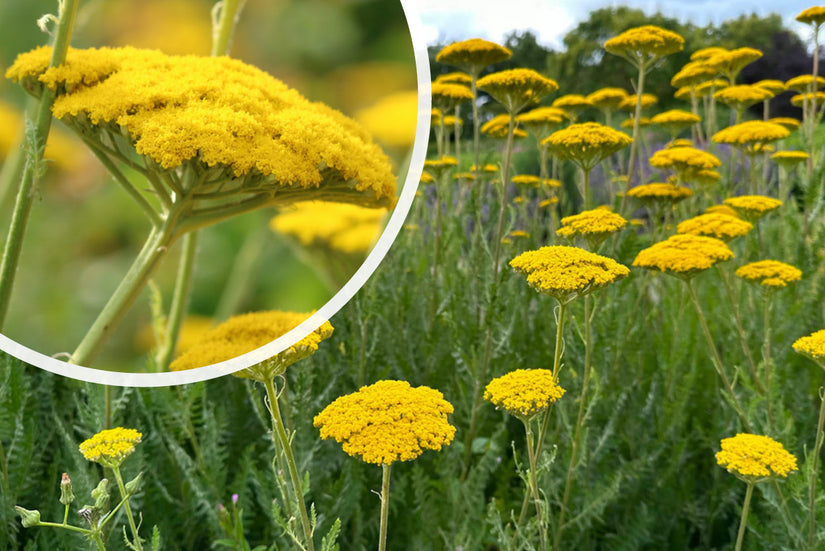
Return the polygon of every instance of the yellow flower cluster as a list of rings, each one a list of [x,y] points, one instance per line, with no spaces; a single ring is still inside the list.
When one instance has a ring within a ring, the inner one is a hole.
[[[622,101],[629,96],[628,92],[621,88],[607,87],[595,91],[587,96],[588,101],[595,106],[601,109],[617,109]]]
[[[651,122],[654,124],[659,124],[664,126],[671,125],[677,125],[681,127],[693,125],[701,121],[701,117],[692,113],[682,110],[674,109],[656,115],[651,118]]]
[[[517,122],[523,125],[541,137],[545,137],[546,134],[549,133],[549,129],[562,124],[569,116],[567,112],[561,109],[550,107],[539,107],[521,114],[516,117]]]
[[[526,106],[537,103],[545,96],[557,90],[559,86],[555,81],[545,77],[532,69],[518,68],[490,74],[480,79],[477,83],[478,88],[488,93],[508,109],[511,114],[515,114]]]
[[[333,438],[342,445],[344,452],[353,457],[359,457],[367,463],[389,465],[396,461],[414,460],[426,450],[439,450],[453,440],[456,430],[448,421],[448,415],[453,413],[453,406],[445,400],[441,392],[424,386],[413,388],[405,381],[380,381],[372,385],[360,388],[357,392],[337,398],[314,418],[314,427],[320,427],[321,439]]]
[[[690,57],[691,61],[700,60],[705,60],[717,54],[727,52],[728,50],[721,47],[712,46],[710,47],[702,48],[694,52]]]
[[[733,217],[738,217],[738,213],[730,207],[722,204],[723,205],[713,205],[706,208],[704,212],[707,213],[718,213],[727,215]]]
[[[502,139],[507,137],[509,128],[510,115],[502,114],[494,117],[482,125],[480,129],[481,132],[492,137]],[[516,138],[523,138],[527,136],[526,132],[514,126],[513,135]]]
[[[756,49],[747,47],[741,47],[730,51],[724,50],[715,53],[705,59],[705,63],[719,73],[725,75],[730,79],[732,84],[735,77],[743,68],[752,62],[762,57],[762,52]]]
[[[735,275],[751,282],[757,283],[765,287],[772,288],[780,288],[785,287],[790,283],[801,280],[802,272],[797,268],[789,264],[773,260],[762,260],[744,265],[737,269]]]
[[[453,72],[445,74],[438,75],[434,82],[439,83],[449,83],[469,85],[472,83],[472,79],[471,75],[461,72]]]
[[[714,94],[714,98],[734,109],[734,110],[741,111],[753,104],[770,99],[774,96],[774,93],[767,89],[753,85],[737,85],[730,86],[718,91]]]
[[[794,455],[788,452],[782,444],[767,436],[740,433],[735,436],[721,440],[721,451],[716,453],[716,459],[718,464],[730,472],[751,482],[755,482],[759,479],[775,476],[787,477],[789,473],[797,470],[797,461]]]
[[[440,50],[436,56],[437,62],[460,67],[465,67],[469,71],[475,73],[481,68],[509,59],[512,54],[510,50],[495,43],[478,38],[474,38],[448,45]]]
[[[381,232],[386,211],[382,209],[370,209],[349,204],[318,202],[299,202],[273,217],[270,222],[270,227],[273,231],[293,237],[303,246],[320,246],[350,254],[360,254],[368,252]]]
[[[600,242],[611,234],[624,228],[628,221],[620,215],[611,211],[608,207],[600,207],[590,210],[586,210],[574,215],[563,217],[561,221],[562,227],[556,231],[557,235],[570,238],[580,236],[596,242]]]
[[[798,94],[792,97],[791,98],[791,104],[797,107],[802,107],[805,103],[811,104],[815,98],[816,99],[817,105],[820,106],[825,102],[825,92],[818,92],[814,93],[808,93]]]
[[[804,74],[792,78],[785,82],[786,89],[795,90],[801,92],[809,92],[813,90],[814,78],[812,74]],[[825,84],[825,77],[817,76],[816,81],[817,89]]]
[[[802,151],[792,151],[780,151],[771,155],[771,158],[781,165],[789,167],[805,161],[809,158],[809,154]]]
[[[497,409],[502,409],[523,420],[528,420],[535,415],[545,410],[564,395],[565,390],[559,386],[551,370],[543,369],[518,369],[494,379],[485,388],[484,399],[494,404]]]
[[[656,95],[649,93],[643,93],[641,96],[641,106],[642,110],[648,109],[658,103],[658,98]],[[638,95],[628,95],[619,105],[619,109],[634,112],[636,106]]]
[[[737,237],[744,235],[753,229],[753,224],[735,217],[719,213],[705,213],[686,220],[678,224],[677,231],[680,234],[687,234],[697,236],[704,236],[711,237],[725,241],[729,241]]]
[[[433,104],[438,106],[441,109],[451,110],[458,104],[468,101],[472,101],[474,97],[470,88],[463,84],[435,82],[431,84],[431,95],[433,100]]]
[[[326,182],[362,192],[342,200],[388,205],[395,199],[395,181],[388,158],[357,123],[323,104],[311,102],[261,70],[227,57],[169,56],[160,52],[130,48],[69,50],[65,64],[49,69],[51,48],[43,47],[20,55],[6,74],[36,96],[44,85],[58,92],[52,113],[81,132],[128,133],[138,153],[149,157],[168,171],[192,160],[210,167],[227,167],[236,177],[249,174],[263,176],[264,189],[273,193],[283,186],[324,190]]]
[[[808,336],[800,338],[794,342],[792,346],[794,350],[818,360],[825,359],[825,329],[814,332]]]
[[[356,113],[355,118],[374,137],[382,143],[393,147],[406,148],[412,145],[415,137],[418,107],[418,91],[404,91],[388,95],[373,105]]]
[[[780,207],[783,203],[782,201],[774,198],[758,195],[749,195],[745,196],[739,196],[725,199],[724,203],[732,208],[744,218],[751,220],[759,218],[771,211]]]
[[[672,86],[678,88],[687,87],[688,89],[716,76],[716,71],[700,61],[691,61],[682,67],[682,69],[673,76],[670,82]]]
[[[683,179],[690,179],[696,175],[696,173],[702,170],[709,170],[717,167],[721,165],[720,159],[709,153],[692,147],[674,147],[657,151],[649,160],[650,165],[656,168],[670,169],[680,174]]]
[[[118,467],[126,457],[133,453],[137,444],[141,442],[142,434],[134,429],[116,427],[116,428],[104,430],[96,434],[79,445],[79,451],[86,460],[95,462],[108,467]]]
[[[798,14],[795,18],[798,21],[805,24],[812,24],[818,27],[824,23],[825,23],[825,6],[814,6],[804,10]]]
[[[586,97],[580,94],[567,94],[556,99],[552,102],[552,107],[559,109],[562,109],[575,112],[590,107],[594,107],[594,104]]]
[[[537,176],[533,175],[523,174],[518,175],[514,175],[511,179],[512,184],[529,186],[537,188],[541,182],[541,178]]]
[[[675,203],[690,197],[693,195],[693,191],[686,187],[676,185],[672,183],[651,183],[636,186],[629,190],[628,196],[635,198],[644,202],[670,202]]]
[[[536,291],[555,297],[560,303],[565,303],[627,277],[630,270],[612,259],[592,253],[576,247],[560,246],[546,246],[539,249],[525,252],[510,261],[510,266],[518,272],[527,276],[527,281]]]
[[[667,274],[686,279],[714,266],[716,263],[733,258],[734,254],[724,242],[714,238],[694,235],[674,235],[664,241],[660,242],[640,251],[633,263],[634,266],[658,270]]]
[[[787,89],[785,83],[779,80],[771,79],[766,79],[754,83],[754,86],[766,89],[773,93],[775,95],[779,94],[783,92]]]
[[[587,172],[604,159],[632,143],[632,138],[626,134],[601,124],[593,122],[574,124],[566,128],[553,133],[542,142],[549,150],[560,158],[572,160]]]
[[[603,48],[610,53],[624,57],[634,63],[647,62],[681,51],[684,46],[684,40],[680,35],[657,26],[647,25],[630,29],[606,41]]]
[[[278,311],[263,311],[233,316],[207,333],[187,351],[174,360],[170,366],[171,371],[187,370],[213,364],[231,359],[266,345],[290,331],[308,318],[312,314]],[[289,365],[314,353],[318,348],[320,342],[332,334],[333,328],[329,322],[324,322],[320,327],[292,346],[261,364],[234,373],[237,377],[254,379],[261,381],[271,375],[282,373]]]
[[[778,124],[763,121],[753,120],[734,125],[724,129],[711,136],[713,141],[719,143],[724,143],[742,147],[749,151],[755,151],[754,146],[763,146],[767,143],[786,138],[790,133],[788,129]]]
[[[634,127],[634,118],[630,118],[626,119],[621,122],[621,127],[631,129]],[[643,128],[652,124],[649,117],[639,117],[639,128]]]

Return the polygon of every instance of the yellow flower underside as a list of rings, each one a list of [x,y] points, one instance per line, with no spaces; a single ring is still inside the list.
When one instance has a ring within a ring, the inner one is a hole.
[[[802,273],[798,268],[786,263],[774,260],[762,260],[744,265],[737,269],[735,273],[740,278],[771,288],[780,288],[785,287],[790,283],[801,280]]]
[[[555,81],[545,77],[531,69],[518,68],[493,73],[478,80],[477,87],[493,96],[498,102],[505,106],[513,113],[528,105],[537,103],[545,96],[557,90],[559,86]]]
[[[766,436],[740,433],[733,437],[726,438],[721,441],[721,451],[716,453],[717,463],[732,473],[749,480],[758,479],[774,476],[786,477],[790,473],[797,470],[797,459],[786,450],[782,444]]]
[[[170,366],[171,371],[192,369],[213,364],[234,358],[268,344],[296,327],[312,314],[276,311],[263,311],[233,316],[207,333],[186,352],[174,360]],[[267,361],[277,365],[282,369],[315,352],[318,348],[320,342],[332,334],[333,328],[329,322],[324,322],[321,326],[298,342]],[[246,369],[234,374],[237,376],[249,378],[250,373]]]
[[[780,207],[783,203],[782,201],[774,198],[758,195],[747,195],[728,198],[724,200],[724,204],[730,206],[742,216],[746,218],[759,218],[767,213]]]
[[[693,191],[686,187],[675,185],[671,183],[652,183],[635,186],[629,190],[628,196],[645,201],[654,201],[677,202],[690,197],[693,195]]]
[[[713,205],[706,208],[704,212],[707,213],[716,213],[723,214],[734,217],[739,217],[738,213],[730,207],[722,204],[723,205]]]
[[[314,427],[320,427],[321,439],[333,438],[342,445],[344,452],[368,463],[389,465],[397,461],[408,461],[416,458],[426,450],[439,450],[454,439],[455,429],[448,421],[448,415],[453,413],[453,406],[444,399],[442,392],[423,386],[413,388],[405,381],[380,381],[372,385],[360,388],[357,392],[340,397],[329,405],[314,418]]]
[[[814,93],[806,93],[798,94],[790,98],[791,104],[797,107],[802,107],[806,103],[811,105],[815,97],[818,105],[818,109],[822,107],[825,100],[825,92],[818,92]]]
[[[734,257],[733,253],[724,241],[710,237],[680,234],[672,236],[666,240],[655,244],[639,252],[632,266],[658,270],[662,272],[684,278],[688,278],[712,267],[719,262],[728,260]]]
[[[632,143],[632,138],[626,134],[601,124],[593,122],[575,124],[554,133],[541,142],[553,153],[563,159],[571,159],[587,171],[607,157]]]
[[[800,338],[794,342],[792,346],[794,350],[818,360],[825,359],[825,329],[814,332],[808,336]]]
[[[338,251],[351,254],[363,254],[369,251],[381,232],[386,211],[382,209],[371,209],[347,204],[320,202],[299,202],[270,219],[270,228],[279,233],[291,236],[304,246],[323,246]]]
[[[812,24],[818,27],[825,22],[825,6],[813,6],[806,9],[799,13],[795,18],[798,21],[805,24]]]
[[[106,465],[113,465],[117,466],[129,455],[134,452],[136,445],[141,442],[142,434],[134,429],[118,427],[99,432],[79,445],[79,450],[86,460],[100,463]]]
[[[437,62],[460,67],[470,67],[478,69],[509,59],[513,53],[508,49],[492,42],[478,38],[474,38],[448,45],[440,50],[436,56]]]
[[[783,126],[790,131],[796,130],[801,126],[801,122],[797,119],[788,117],[776,117],[768,119],[767,123],[768,122],[776,124]]]
[[[681,68],[682,69],[673,76],[670,82],[673,87],[679,88],[686,87],[690,88],[716,76],[716,71],[700,61],[691,61]]]
[[[562,227],[555,232],[560,236],[567,237],[581,236],[583,237],[594,236],[598,236],[602,237],[611,234],[624,228],[627,224],[627,220],[619,214],[612,212],[609,208],[601,207],[595,209],[582,211],[579,214],[563,217],[561,221]]]
[[[649,61],[681,51],[684,46],[684,39],[676,33],[653,25],[647,25],[630,29],[606,41],[604,45],[605,50],[612,54],[621,56],[634,61],[644,60]]]
[[[749,106],[772,98],[775,94],[767,89],[753,85],[737,85],[730,86],[718,91],[714,94],[714,98],[737,110],[742,110]]]
[[[641,97],[641,108],[644,110],[648,109],[658,103],[658,98],[656,95],[648,93],[643,93]],[[628,95],[619,105],[619,109],[634,112],[636,107],[637,99],[637,95]]]
[[[711,237],[725,241],[729,241],[737,237],[744,235],[753,229],[753,225],[746,221],[720,213],[705,213],[686,220],[678,224],[677,231],[680,234],[686,234]]]
[[[762,57],[762,52],[756,49],[747,47],[743,47],[732,50],[719,52],[705,59],[705,63],[719,73],[728,76],[735,76],[746,66],[752,62]]]
[[[527,419],[547,409],[550,404],[561,398],[566,391],[558,385],[551,370],[543,369],[518,369],[500,377],[493,379],[486,387],[483,398],[495,405],[497,409],[502,409],[515,416],[523,419]]]
[[[628,276],[630,270],[614,260],[576,247],[560,246],[547,246],[539,249],[525,252],[510,261],[510,266],[527,277],[527,282],[539,292],[551,295],[558,300],[565,303],[577,297],[599,289]]]
[[[457,104],[467,101],[472,101],[474,97],[471,90],[468,86],[462,84],[448,83],[441,83],[435,82],[431,84],[431,94],[434,105],[449,105],[450,110]]]
[[[752,146],[755,144],[764,144],[778,140],[784,139],[790,135],[790,131],[786,128],[778,124],[755,120],[753,121],[748,121],[725,128],[712,136],[712,140],[717,143],[724,143],[737,146]]]
[[[684,128],[700,122],[702,118],[684,110],[669,110],[651,117],[651,122],[654,124],[658,124],[667,127],[673,127],[677,129]]]
[[[598,90],[588,95],[586,98],[590,103],[599,108],[604,109],[617,109],[622,101],[629,96],[628,92],[621,88],[611,87],[607,87]]]
[[[690,56],[691,61],[702,60],[708,59],[710,57],[717,54],[727,52],[728,50],[724,48],[720,47],[707,47],[696,51]]]

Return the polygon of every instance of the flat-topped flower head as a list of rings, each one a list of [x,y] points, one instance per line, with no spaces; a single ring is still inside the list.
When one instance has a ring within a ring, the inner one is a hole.
[[[766,144],[789,137],[790,131],[786,128],[778,124],[763,121],[753,120],[734,125],[721,130],[712,136],[712,140],[717,143],[723,143],[735,146],[750,154],[759,153]]]
[[[609,207],[602,206],[591,210],[586,210],[574,215],[563,217],[561,221],[562,225],[556,232],[559,236],[570,238],[581,237],[586,239],[592,248],[594,248],[612,234],[624,228],[627,224],[627,220],[620,215],[611,211]]]
[[[775,117],[768,119],[767,123],[768,122],[776,124],[783,126],[790,131],[792,131],[800,128],[801,124],[801,121],[797,119],[789,117]]]
[[[510,115],[506,114],[502,114],[494,117],[481,126],[480,131],[485,134],[495,138],[503,139],[508,136],[510,119]],[[526,138],[528,133],[514,125],[513,136],[516,138]]]
[[[673,204],[693,196],[693,191],[686,187],[667,182],[665,183],[654,183],[639,185],[632,188],[628,191],[628,196],[647,204]]]
[[[355,205],[320,202],[300,202],[274,216],[270,221],[270,227],[273,231],[295,238],[302,246],[320,247],[349,254],[362,255],[370,251],[380,234],[387,211],[380,209],[369,209]]]
[[[673,140],[666,145],[667,148],[682,147],[693,147],[693,142],[689,139],[684,138],[682,139],[677,139]]]
[[[680,234],[669,237],[667,240],[659,242],[639,252],[632,266],[658,270],[666,274],[685,279],[689,279],[710,268],[719,262],[726,261],[734,257],[734,254],[724,241],[710,237]]]
[[[458,161],[455,157],[445,155],[437,159],[433,159],[425,160],[424,167],[433,177],[437,181],[441,181],[442,176],[454,169],[458,166]]]
[[[323,104],[308,101],[296,91],[257,68],[227,57],[171,56],[158,51],[129,48],[69,49],[64,65],[49,68],[51,48],[42,47],[19,56],[6,75],[37,97],[45,86],[57,92],[52,114],[86,138],[110,147],[114,136],[174,179],[179,167],[193,166],[202,176],[189,192],[207,201],[206,212],[215,213],[213,190],[220,190],[219,197],[226,202],[257,199],[263,206],[315,199],[357,203],[366,206],[389,206],[394,202],[396,181],[387,157],[358,124]],[[167,192],[177,198],[176,189]]]
[[[801,280],[802,272],[797,268],[789,264],[774,260],[761,260],[744,265],[736,270],[735,275],[747,281],[758,284],[764,288],[771,289],[785,288],[788,284]]]
[[[532,133],[540,140],[545,138],[556,129],[569,119],[570,115],[564,110],[552,107],[538,107],[524,113],[520,114],[516,118],[517,123]]]
[[[709,58],[716,54],[728,52],[728,50],[724,48],[720,47],[707,47],[696,51],[692,53],[690,57],[691,61],[704,60]]]
[[[554,154],[563,159],[570,159],[584,170],[589,171],[607,157],[631,144],[633,139],[626,134],[601,124],[593,122],[575,124],[554,133],[541,142]]]
[[[207,333],[195,344],[171,363],[170,370],[176,371],[196,368],[228,360],[259,348],[275,340],[293,329],[308,318],[312,314],[278,311],[264,311],[233,316]],[[321,326],[287,349],[257,365],[233,373],[236,377],[252,379],[261,382],[266,382],[275,376],[283,374],[287,367],[317,351],[320,342],[332,334],[333,328],[329,322],[324,322]]]
[[[538,188],[542,180],[539,176],[526,174],[512,175],[511,182],[519,186],[530,186],[528,187]]]
[[[510,50],[493,42],[478,38],[473,38],[448,45],[441,49],[436,56],[437,62],[457,67],[476,77],[482,69],[492,64],[501,62],[510,58],[512,54]]]
[[[785,82],[786,89],[793,90],[800,92],[812,92],[814,87],[814,82],[816,82],[816,89],[825,86],[825,77],[817,76],[815,80],[812,74],[804,74],[792,78]]]
[[[811,105],[815,97],[818,109],[822,107],[823,103],[825,103],[825,92],[817,92],[815,93],[803,93],[792,96],[790,100],[792,105],[796,107],[802,107],[806,104]]]
[[[392,147],[403,148],[409,148],[414,143],[416,130],[418,107],[418,92],[414,90],[393,93],[386,96],[371,106],[357,112],[355,118],[373,137],[381,143]]]
[[[724,88],[714,93],[714,98],[730,107],[736,111],[742,112],[748,107],[755,104],[772,98],[775,94],[771,91],[765,88],[754,85],[735,85]]]
[[[463,84],[467,86],[471,84],[472,80],[472,76],[466,73],[460,72],[452,72],[450,73],[442,74],[437,76],[434,82],[438,83],[442,83]]]
[[[433,177],[429,172],[425,171],[423,171],[420,178],[419,182],[423,184],[427,184],[432,183],[435,181]]]
[[[479,174],[494,174],[499,172],[499,168],[497,165],[488,163],[481,166],[481,171],[474,165],[470,166],[470,171]]]
[[[800,23],[813,25],[818,28],[820,26],[825,22],[825,6],[813,6],[806,9],[799,13],[795,18]]]
[[[786,151],[780,151],[772,154],[771,159],[787,169],[793,168],[795,166],[806,161],[809,157],[809,153],[802,151],[795,151],[790,150]]]
[[[789,474],[797,470],[797,461],[794,455],[788,452],[782,444],[767,436],[742,433],[735,436],[721,440],[721,450],[715,454],[717,463],[739,478],[750,483],[754,483],[766,478],[777,477],[785,478]]]
[[[746,234],[753,229],[753,225],[749,222],[738,218],[719,213],[705,213],[686,220],[678,224],[677,231],[680,234],[688,234],[698,236],[703,236],[712,237],[726,242]]]
[[[749,220],[756,220],[768,213],[780,207],[783,203],[782,201],[774,198],[758,195],[744,195],[725,199],[723,203],[733,208],[742,218]]]
[[[79,445],[79,450],[86,460],[98,463],[106,467],[113,468],[119,467],[123,460],[134,452],[136,445],[141,442],[142,434],[134,429],[118,427],[99,432]]]
[[[738,213],[733,209],[726,205],[723,204],[719,205],[712,205],[706,208],[704,212],[707,213],[714,213],[723,214],[734,217],[739,217]]]
[[[653,61],[680,51],[684,48],[684,39],[676,33],[656,26],[647,25],[630,29],[606,41],[604,45],[605,50],[612,54],[617,55],[626,59],[638,67],[643,66],[648,67]]]
[[[691,61],[682,67],[672,78],[670,82],[672,86],[677,88],[686,87],[693,87],[716,76],[717,72],[713,69],[700,61]]]
[[[701,117],[692,113],[682,110],[675,109],[660,113],[651,117],[651,122],[664,127],[670,133],[674,135],[687,128],[701,122]]]
[[[629,93],[625,89],[614,87],[605,87],[607,88],[602,88],[588,95],[586,98],[592,105],[601,109],[618,109],[620,103],[628,97]]]
[[[539,249],[525,252],[510,261],[510,266],[527,277],[528,284],[540,293],[547,294],[564,304],[629,276],[629,269],[614,260],[576,247],[560,246],[547,246]]]
[[[483,398],[495,405],[497,409],[501,409],[524,421],[528,421],[533,417],[545,410],[564,395],[565,390],[559,386],[551,370],[543,369],[518,369],[494,379],[486,387]]]
[[[545,96],[557,90],[559,86],[555,81],[545,77],[532,69],[518,68],[490,74],[478,80],[476,87],[488,93],[500,103],[506,107],[509,113],[514,115],[526,107],[537,103]]]
[[[730,83],[734,83],[736,77],[744,67],[763,56],[762,52],[756,49],[747,47],[743,47],[727,51],[718,52],[706,58],[705,63],[719,73],[726,76]]]
[[[635,112],[638,95],[628,95],[619,105],[619,109],[631,112],[631,113]],[[646,110],[654,106],[658,103],[658,98],[656,95],[649,93],[643,93],[641,96],[641,109]]]
[[[717,171],[709,169],[703,169],[690,173],[690,181],[703,186],[709,186],[719,182],[721,179],[721,174]]]
[[[815,332],[805,337],[800,338],[793,343],[792,347],[797,352],[805,355],[817,361],[825,370],[825,365],[821,364],[825,359],[825,329]]]
[[[427,450],[439,450],[452,442],[456,429],[448,422],[448,415],[454,412],[453,406],[443,398],[443,393],[425,386],[411,387],[408,382],[385,380],[361,388],[356,392],[338,398],[321,411],[314,419],[314,426],[320,428],[321,439],[333,438],[341,444],[344,452],[368,463],[379,465],[390,465],[395,462],[415,459]]]
[[[633,129],[635,121],[632,117],[622,121],[620,125],[622,128]],[[640,128],[643,128],[652,125],[651,121],[649,117],[640,117],[638,123]]]
[[[474,99],[473,93],[469,87],[463,84],[451,83],[441,83],[435,82],[431,84],[432,105],[443,112],[447,112],[451,111],[459,104],[470,101]]]
[[[754,86],[766,89],[773,93],[775,96],[787,90],[786,84],[782,81],[773,79],[766,79],[757,82],[753,84]]]
[[[572,115],[575,120],[582,111],[588,108],[595,107],[586,96],[579,94],[566,94],[555,99],[552,104],[552,107],[564,110]]]
[[[705,151],[691,147],[673,147],[657,151],[649,160],[650,165],[656,168],[667,169],[675,171],[679,176],[682,181],[692,180],[698,172],[704,170],[711,170],[721,165],[720,159]]]
[[[730,84],[727,80],[721,79],[713,79],[703,82],[696,86],[695,90],[698,95],[702,97],[710,95],[716,91],[730,86]]]
[[[556,197],[550,197],[550,198],[542,200],[537,204],[538,208],[544,209],[554,205],[558,204],[558,198]]]

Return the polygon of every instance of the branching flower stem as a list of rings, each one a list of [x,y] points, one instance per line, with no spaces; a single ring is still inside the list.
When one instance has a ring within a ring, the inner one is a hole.
[[[765,394],[768,390],[763,386],[757,371],[754,359],[747,341],[747,336],[743,326],[741,314],[738,304],[734,297],[734,291],[730,281],[730,276],[724,267],[718,265],[718,269],[725,288],[725,292],[732,310],[737,331],[742,349],[748,361],[751,377],[759,392]]]
[[[133,538],[133,544],[138,551],[142,551],[143,547],[129,502],[129,495],[126,489],[118,466],[114,466],[113,469],[118,486],[121,495],[122,501]]]

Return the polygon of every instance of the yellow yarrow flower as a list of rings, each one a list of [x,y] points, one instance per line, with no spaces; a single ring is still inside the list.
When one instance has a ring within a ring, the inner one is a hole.
[[[294,205],[273,217],[270,221],[270,227],[273,231],[295,238],[302,246],[318,246],[349,254],[364,254],[369,251],[379,236],[383,227],[383,221],[387,213],[384,209],[369,209],[355,205],[335,203],[315,202],[301,202]]]
[[[372,385],[361,387],[357,392],[337,398],[314,418],[313,425],[320,428],[321,439],[334,438],[348,455],[359,458],[368,463],[391,466],[392,462],[414,460],[426,450],[440,450],[454,440],[455,428],[448,421],[448,415],[454,412],[453,406],[444,399],[442,392],[423,386],[413,388],[405,381],[380,381]]]
[[[692,61],[708,59],[710,57],[717,54],[727,52],[728,50],[724,48],[720,47],[707,47],[696,51],[692,54],[691,54],[690,58]]]
[[[800,338],[794,342],[792,346],[795,351],[808,356],[815,360],[820,361],[825,360],[825,329],[814,332],[808,336]]]
[[[733,109],[740,112],[752,105],[772,98],[775,94],[768,89],[753,85],[736,85],[727,87],[714,93],[714,98],[727,105]]]
[[[719,79],[714,79],[702,83],[696,86],[695,90],[698,95],[703,97],[709,95],[717,90],[724,89],[730,85],[727,80]]]
[[[641,106],[642,110],[649,109],[658,103],[658,99],[656,95],[649,93],[643,93],[641,97]],[[635,109],[637,101],[637,95],[629,95],[618,105],[619,109],[625,110],[631,112],[635,112]]]
[[[622,121],[620,125],[622,128],[626,128],[631,129],[634,127],[634,120],[632,117]],[[639,117],[639,126],[642,127],[650,126],[652,124],[650,118],[646,117]]]
[[[558,89],[558,84],[553,80],[545,77],[531,69],[518,68],[490,74],[478,80],[477,87],[488,93],[501,104],[505,106],[510,114],[514,115],[529,105],[538,103],[542,98]]]
[[[801,127],[801,122],[797,119],[792,118],[788,117],[775,117],[767,120],[767,122],[783,126],[790,131],[796,130]]]
[[[433,82],[431,85],[431,93],[433,105],[443,112],[447,111],[451,111],[458,105],[467,101],[471,101],[475,98],[470,88],[462,84]]]
[[[561,221],[562,225],[556,232],[559,236],[570,238],[578,236],[585,238],[590,242],[591,248],[595,247],[610,235],[624,228],[627,224],[627,220],[619,214],[613,212],[607,207],[599,207],[591,210],[586,210],[575,215],[563,217]]]
[[[711,170],[721,165],[721,161],[713,155],[707,152],[691,147],[674,147],[657,151],[649,160],[650,165],[656,168],[670,169],[678,173],[682,180],[691,180],[699,171],[706,170]]]
[[[779,94],[783,92],[787,89],[785,83],[779,80],[771,79],[766,79],[754,83],[754,86],[766,89],[773,93],[775,95]]]
[[[523,174],[518,175],[514,175],[511,179],[512,184],[527,186],[537,188],[541,182],[541,178],[539,176]]]
[[[790,283],[801,280],[802,273],[798,268],[786,263],[774,260],[761,260],[744,265],[736,270],[735,275],[750,282],[756,283],[767,288],[781,288],[785,287]]]
[[[791,104],[797,107],[802,107],[805,103],[811,105],[815,97],[817,104],[819,110],[822,106],[825,101],[825,92],[817,92],[815,93],[804,93],[795,95],[791,97]]]
[[[757,482],[762,479],[776,476],[785,477],[792,472],[797,470],[797,459],[786,450],[782,444],[767,436],[740,433],[735,436],[721,440],[721,451],[716,453],[717,463],[732,473],[748,482]]]
[[[439,83],[448,83],[470,85],[472,81],[471,75],[461,72],[452,72],[446,74],[438,75],[434,82]]]
[[[753,229],[753,225],[746,221],[720,213],[705,213],[686,220],[678,224],[677,229],[677,233],[711,237],[727,242],[737,237],[744,235]]]
[[[682,69],[673,76],[670,82],[673,87],[680,88],[685,87],[689,89],[716,76],[717,72],[700,61],[691,61],[682,67]]]
[[[509,49],[492,42],[478,38],[473,38],[445,46],[436,56],[436,61],[461,68],[473,75],[477,76],[481,69],[489,65],[510,59],[512,53]]]
[[[804,10],[798,14],[795,18],[798,22],[805,24],[811,24],[818,28],[820,26],[825,22],[825,6],[814,6]]]
[[[706,208],[704,212],[707,213],[716,213],[723,214],[734,217],[739,217],[738,213],[730,207],[726,205],[713,205]]]
[[[732,85],[736,77],[744,67],[763,56],[762,52],[756,49],[747,47],[743,47],[728,51],[721,51],[710,56],[705,59],[705,63],[719,73],[726,76]]]
[[[749,195],[726,198],[723,203],[733,208],[739,215],[748,220],[755,220],[780,207],[784,203],[777,199],[759,195]]]
[[[606,41],[603,48],[610,53],[623,57],[638,67],[643,66],[648,67],[654,61],[668,55],[681,51],[684,46],[684,39],[676,33],[656,26],[647,25],[630,29]]]
[[[611,87],[607,87],[598,90],[588,95],[586,98],[592,105],[601,109],[617,109],[622,101],[626,99],[629,95],[628,92],[621,88]]]
[[[702,117],[686,111],[674,109],[656,115],[651,118],[651,123],[665,127],[671,135],[676,135],[682,130],[700,122]]]
[[[629,190],[628,196],[647,203],[676,203],[692,196],[694,192],[686,187],[676,185],[672,183],[652,183],[635,186]]]
[[[492,137],[502,139],[507,137],[509,131],[510,115],[502,114],[494,117],[482,125],[480,129],[481,132]],[[527,136],[527,133],[516,126],[514,126],[513,135],[516,138],[523,138]]]
[[[787,169],[791,168],[798,164],[806,161],[809,157],[808,153],[801,151],[780,151],[771,155],[771,158],[779,164]]]
[[[540,293],[547,294],[557,299],[560,303],[564,304],[629,276],[629,269],[614,260],[576,247],[560,246],[546,246],[539,249],[525,252],[510,261],[510,266],[527,277],[528,284]]]
[[[734,254],[724,242],[716,238],[693,235],[674,235],[664,241],[655,244],[639,252],[633,263],[633,266],[659,270],[664,273],[684,279],[689,279],[710,268],[719,262],[734,258]]]
[[[552,197],[547,199],[543,200],[538,203],[538,208],[546,208],[553,205],[558,204],[558,198],[556,197]]]
[[[816,87],[818,88],[825,85],[825,77],[819,76],[819,75],[814,79],[813,74],[804,74],[792,78],[785,82],[786,89],[793,90],[800,92],[809,92],[813,91],[815,79],[816,81]]]
[[[632,138],[626,134],[601,124],[593,122],[575,124],[554,133],[541,142],[554,154],[563,159],[570,159],[584,170],[589,171],[604,159],[632,143]]]
[[[527,421],[534,416],[544,411],[553,403],[564,395],[565,390],[559,386],[551,370],[543,369],[518,369],[500,377],[493,379],[486,387],[483,398],[495,405],[497,409],[502,409],[520,419]]]
[[[264,311],[233,316],[207,333],[186,352],[177,357],[169,367],[173,371],[192,369],[213,364],[231,359],[266,345],[290,331],[308,318],[312,313],[301,313],[277,311]],[[333,327],[329,322],[324,322],[321,326],[293,345],[275,356],[259,364],[233,373],[236,377],[249,378],[260,382],[264,382],[284,373],[287,367],[317,351],[320,342],[332,335]]]
[[[79,445],[79,450],[86,460],[98,463],[106,467],[113,468],[119,467],[123,460],[134,452],[136,445],[141,442],[142,434],[135,429],[116,427],[116,428],[104,430],[96,434]]]
[[[756,152],[765,145],[771,142],[783,139],[789,136],[789,130],[780,125],[768,122],[754,120],[734,125],[724,129],[718,132],[712,136],[712,140],[717,143],[723,143],[733,145],[742,149],[751,154]]]
[[[406,148],[411,146],[414,142],[416,130],[418,106],[418,91],[404,91],[391,94],[383,98],[370,107],[359,111],[355,115],[355,119],[375,138],[382,143],[393,147]]]

